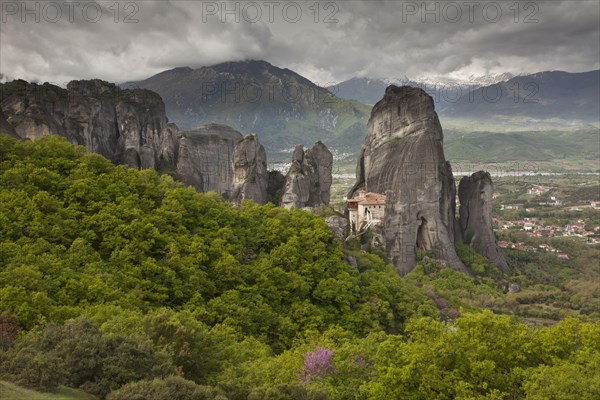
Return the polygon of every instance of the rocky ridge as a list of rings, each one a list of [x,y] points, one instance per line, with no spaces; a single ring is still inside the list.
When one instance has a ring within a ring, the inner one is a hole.
[[[34,140],[45,134],[55,134],[66,138],[72,143],[85,146],[87,151],[98,153],[116,163],[121,163],[137,168],[151,168],[172,161],[175,152],[174,143],[177,127],[168,123],[163,102],[158,94],[144,89],[122,90],[113,84],[99,80],[73,81],[68,84],[66,89],[47,83],[40,85],[18,80],[2,85],[0,89],[0,105],[7,118],[20,138]]]
[[[115,163],[128,165],[133,168],[151,168],[170,173],[183,182],[201,192],[215,191],[224,197],[239,196],[239,201],[249,198],[263,205],[266,201],[266,185],[268,178],[266,171],[266,155],[256,136],[244,139],[241,133],[226,125],[209,124],[187,131],[180,131],[176,125],[168,122],[163,101],[158,94],[146,89],[123,90],[113,84],[99,80],[73,81],[64,88],[46,83],[41,85],[18,80],[0,85],[0,130],[18,138],[34,140],[48,134],[62,136],[74,144],[84,146],[87,151],[98,153]],[[255,173],[259,175],[257,180],[250,179]]]

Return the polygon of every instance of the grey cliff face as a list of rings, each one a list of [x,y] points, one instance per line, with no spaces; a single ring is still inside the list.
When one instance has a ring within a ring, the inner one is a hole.
[[[295,148],[292,158],[292,163],[286,176],[283,192],[280,205],[285,208],[295,208],[299,209],[305,207],[309,198],[309,187],[310,185],[309,176],[313,172],[308,170],[309,166],[303,166],[304,156],[304,149],[302,145],[300,145]]]
[[[316,174],[315,178],[316,184],[309,199],[309,206],[313,206],[321,204],[329,205],[330,199],[330,191],[332,183],[333,157],[332,153],[329,150],[322,142],[318,141],[312,148],[307,150],[305,154],[308,163],[312,163],[315,167]]]
[[[189,131],[180,132],[176,125],[168,122],[163,101],[158,94],[146,89],[122,90],[113,84],[99,80],[71,81],[65,89],[49,84],[37,85],[20,80],[0,85],[0,130],[20,138],[34,140],[44,135],[51,134],[62,136],[74,144],[85,146],[87,151],[99,153],[113,162],[123,164],[133,168],[151,168],[172,173],[180,180],[200,192],[214,191],[226,198],[230,198],[235,190],[235,200],[251,199],[262,205],[267,201],[267,185],[269,178],[266,168],[266,153],[256,138],[241,141],[240,147],[235,145],[242,140],[242,134],[227,125],[208,124]]]
[[[504,256],[498,246],[496,238],[492,228],[492,201],[493,187],[491,177],[488,172],[478,171],[472,175],[463,177],[460,181],[459,187],[460,215],[460,224],[464,237],[465,242],[474,248],[505,273],[511,273]]]
[[[422,90],[415,88],[389,86],[383,99],[374,106],[368,125],[368,131],[357,166],[357,183],[349,195],[362,186],[368,191],[387,195],[384,238],[386,251],[400,274],[406,274],[415,266],[417,249],[432,250],[436,258],[445,261],[449,267],[462,272],[469,272],[456,254],[454,247],[454,211],[453,207],[454,179],[444,156],[442,128],[434,108],[433,99]]]
[[[347,219],[341,216],[335,215],[328,217],[325,221],[328,226],[333,232],[335,238],[342,242],[345,240],[348,223]]]
[[[310,149],[305,150],[302,145],[297,146],[293,153],[291,166],[286,176],[285,185],[281,201],[281,206],[287,208],[295,208],[314,207],[323,204],[328,206],[330,198],[330,191],[332,180],[332,173],[333,157],[331,153],[323,143],[318,142]]]
[[[32,84],[22,81],[16,81],[2,85],[1,107],[9,120],[13,121],[17,135],[21,138],[34,140],[43,135],[52,134],[63,136],[74,144],[83,145],[87,151],[99,153],[115,163],[122,163],[137,168],[151,168],[164,163],[163,156],[175,152],[171,138],[174,127],[168,125],[163,102],[159,95],[148,90],[122,90],[113,84],[98,80],[71,81],[65,89],[47,83],[42,85]]]
[[[247,135],[242,140],[235,144],[233,160],[234,166],[234,174],[232,195],[231,200],[238,204],[245,200],[252,200],[258,204],[264,205],[267,201],[267,189],[269,178],[269,174],[267,168],[267,162],[266,153],[263,146],[260,144],[256,135]]]
[[[201,192],[213,191],[226,198],[231,198],[234,179],[234,145],[244,137],[239,132],[228,126],[219,124],[208,124],[198,128],[180,133],[177,162],[177,176],[179,180]]]
[[[13,126],[8,122],[1,108],[0,109],[0,134],[7,134],[10,136],[17,138],[19,137],[14,130]]]

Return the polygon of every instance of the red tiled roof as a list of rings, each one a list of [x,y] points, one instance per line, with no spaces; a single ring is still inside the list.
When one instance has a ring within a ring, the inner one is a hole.
[[[354,203],[362,205],[385,205],[386,201],[386,196],[382,194],[370,192],[359,192],[351,199],[346,200],[349,203]]]

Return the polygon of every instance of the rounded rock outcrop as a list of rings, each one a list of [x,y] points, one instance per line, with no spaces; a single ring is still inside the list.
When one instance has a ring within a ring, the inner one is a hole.
[[[454,211],[453,206],[454,180],[451,169],[445,159],[443,148],[443,132],[434,105],[433,99],[421,89],[410,87],[397,87],[392,85],[386,89],[384,97],[373,108],[368,125],[368,132],[357,164],[357,181],[349,196],[360,188],[387,195],[384,225],[385,250],[400,274],[406,274],[415,267],[418,250],[432,251],[436,259],[444,260],[449,267],[462,272],[469,272],[457,255],[454,246]]]

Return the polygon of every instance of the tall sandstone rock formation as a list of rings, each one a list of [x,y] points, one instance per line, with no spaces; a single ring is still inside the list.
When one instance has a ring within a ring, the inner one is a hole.
[[[267,167],[267,159],[265,149],[260,143],[256,135],[247,135],[235,145],[233,161],[234,173],[233,187],[231,200],[238,204],[245,200],[251,200],[258,204],[265,204],[267,201],[267,188],[269,181],[269,173]]]
[[[177,164],[177,176],[179,180],[194,187],[197,191],[202,192],[214,191],[226,198],[231,198],[234,176],[234,147],[243,137],[241,133],[228,126],[219,124],[208,124],[192,130],[181,132],[179,142]]]
[[[85,146],[88,151],[99,153],[115,163],[122,163],[133,167],[151,168],[163,163],[173,162],[174,157],[177,126],[168,123],[163,102],[159,95],[148,90],[122,90],[113,84],[98,80],[80,81],[71,81],[65,89],[47,83],[39,85],[18,80],[2,85],[0,89],[0,105],[7,118],[14,123],[16,133],[21,138],[34,140],[45,134],[53,134],[65,137],[72,143]]]
[[[357,181],[349,196],[362,187],[371,192],[387,194],[384,238],[386,251],[400,274],[406,274],[416,265],[416,249],[432,250],[435,257],[445,261],[449,267],[462,272],[469,272],[455,252],[454,244],[455,218],[454,204],[455,186],[451,169],[444,156],[442,127],[435,112],[433,99],[419,88],[389,86],[384,96],[374,107],[368,125],[368,131],[357,166]]]
[[[460,216],[460,226],[466,243],[473,247],[501,270],[506,273],[510,273],[506,259],[498,247],[496,238],[492,228],[492,203],[493,187],[491,177],[488,172],[480,171],[470,176],[466,176],[461,179],[459,186]]]
[[[295,208],[314,207],[323,204],[328,206],[330,199],[330,190],[332,182],[332,174],[333,158],[332,154],[323,143],[319,141],[310,149],[306,149],[301,145],[297,146],[294,151],[292,157],[292,163],[286,177],[285,184],[281,200],[281,206],[287,208]]]
[[[98,80],[69,82],[66,89],[50,84],[39,85],[19,80],[0,85],[0,132],[24,139],[34,140],[44,135],[51,134],[62,136],[74,144],[85,146],[87,151],[99,153],[113,162],[136,168],[153,168],[174,174],[179,180],[201,192],[214,191],[226,198],[239,202],[245,199],[251,199],[262,205],[266,202],[269,176],[266,170],[266,154],[255,135],[244,139],[239,132],[228,126],[219,124],[208,124],[189,131],[180,132],[175,124],[168,123],[163,102],[159,95],[151,91],[142,89],[124,90],[111,83]]]

